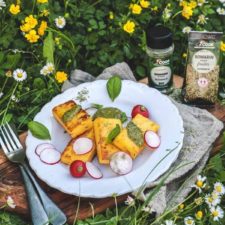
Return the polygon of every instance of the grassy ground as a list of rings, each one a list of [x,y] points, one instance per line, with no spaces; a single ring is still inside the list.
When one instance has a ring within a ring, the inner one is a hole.
[[[18,216],[14,214],[6,212],[2,210],[0,212],[0,225],[30,225],[30,223],[26,222],[23,220]]]

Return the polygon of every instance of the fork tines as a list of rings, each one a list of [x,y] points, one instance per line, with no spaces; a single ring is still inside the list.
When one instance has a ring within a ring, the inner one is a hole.
[[[6,124],[1,126],[0,129],[0,144],[2,147],[3,151],[7,154],[11,152],[16,151],[22,148],[22,146],[18,138],[11,127],[8,123],[7,121]]]

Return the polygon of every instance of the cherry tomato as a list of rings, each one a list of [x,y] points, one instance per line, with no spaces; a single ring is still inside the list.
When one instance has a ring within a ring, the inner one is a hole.
[[[80,177],[84,176],[84,175],[86,172],[86,166],[84,162],[80,160],[75,160],[70,166],[70,172],[73,177]]]
[[[143,116],[147,118],[149,118],[149,114],[148,110],[145,106],[141,105],[138,105],[134,106],[134,107],[131,114],[132,118],[134,118],[137,114],[141,114]]]

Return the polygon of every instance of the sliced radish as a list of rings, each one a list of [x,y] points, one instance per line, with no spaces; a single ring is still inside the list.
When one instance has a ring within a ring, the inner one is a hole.
[[[144,136],[145,142],[149,147],[154,149],[159,147],[160,143],[160,138],[158,134],[153,131],[149,130],[150,131],[146,131]]]
[[[95,179],[99,179],[103,177],[103,175],[99,168],[96,166],[91,162],[86,162],[86,168],[88,173],[91,177]]]
[[[77,138],[74,142],[73,145],[73,149],[77,155],[82,155],[87,153],[91,151],[93,147],[93,141],[89,138],[83,137],[79,137],[81,138]]]
[[[61,153],[58,151],[54,149],[51,148],[47,148],[45,149],[40,153],[40,157],[41,161],[49,165],[53,165],[58,163],[59,162],[60,162],[61,157]]]
[[[120,175],[124,175],[130,172],[132,169],[133,162],[132,159],[129,154],[120,151],[112,155],[111,159],[110,160],[110,166],[113,171],[114,172]]]
[[[39,157],[41,153],[44,149],[48,148],[52,148],[55,149],[54,145],[53,145],[49,143],[44,143],[40,144],[36,147],[35,152]]]

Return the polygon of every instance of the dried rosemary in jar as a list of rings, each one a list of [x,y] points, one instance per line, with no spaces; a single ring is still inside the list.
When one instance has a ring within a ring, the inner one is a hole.
[[[184,94],[184,100],[188,103],[192,103],[198,105],[207,105],[212,104],[216,102],[218,93],[219,78],[219,74],[220,66],[219,68],[220,47],[220,43],[222,36],[222,32],[201,32],[193,31],[189,33],[188,53],[188,57],[186,70],[186,74]]]

